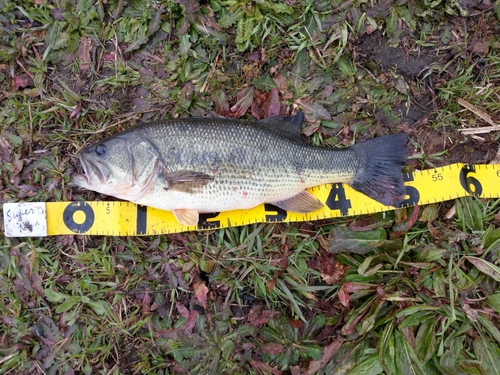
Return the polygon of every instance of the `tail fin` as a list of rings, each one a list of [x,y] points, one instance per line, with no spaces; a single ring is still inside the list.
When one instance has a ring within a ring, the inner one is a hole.
[[[405,188],[403,179],[402,168],[405,164],[407,159],[407,137],[405,133],[397,133],[397,134],[375,138],[351,147],[358,155],[363,162],[364,165],[350,184],[354,189],[385,205],[391,206],[395,206],[405,198]]]

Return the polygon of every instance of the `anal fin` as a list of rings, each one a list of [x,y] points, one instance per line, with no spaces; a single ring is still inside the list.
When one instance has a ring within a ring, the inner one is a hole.
[[[306,213],[315,211],[324,207],[324,204],[310,193],[304,190],[298,194],[290,198],[281,201],[275,202],[269,202],[278,207],[287,211],[295,212],[300,213]]]
[[[179,223],[185,225],[190,226],[196,226],[199,220],[199,214],[198,212],[194,210],[184,209],[177,209],[173,211],[172,211],[175,217]]]

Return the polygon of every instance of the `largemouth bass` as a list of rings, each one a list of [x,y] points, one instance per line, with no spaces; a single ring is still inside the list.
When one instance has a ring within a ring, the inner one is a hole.
[[[270,203],[285,210],[301,213],[311,212],[322,208],[324,204],[304,189],[327,183],[346,183],[375,200],[389,206],[394,206],[405,197],[405,190],[401,170],[407,159],[407,136],[403,133],[376,138],[342,149],[311,146],[303,140],[300,133],[304,114],[299,113],[292,117],[275,116],[261,121],[242,121],[234,119],[208,118],[187,118],[164,120],[136,126],[82,149],[77,155],[85,173],[72,175],[72,182],[78,186],[139,204],[172,211],[179,223],[191,226],[198,224],[199,214],[239,209],[249,209],[263,203]]]

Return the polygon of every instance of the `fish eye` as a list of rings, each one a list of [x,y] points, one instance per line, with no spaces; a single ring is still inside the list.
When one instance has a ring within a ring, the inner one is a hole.
[[[98,156],[102,156],[106,154],[106,146],[102,144],[100,144],[96,146],[95,151]]]

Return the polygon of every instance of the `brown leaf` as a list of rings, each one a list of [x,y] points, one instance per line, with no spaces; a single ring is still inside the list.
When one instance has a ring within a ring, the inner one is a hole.
[[[156,331],[156,337],[159,338],[171,338],[175,339],[177,338],[178,330],[173,328],[168,328],[170,329],[161,329]]]
[[[283,350],[284,349],[283,345],[276,343],[268,343],[263,346],[263,351],[268,354],[275,355],[280,354]]]
[[[251,111],[252,115],[253,116],[258,120],[266,118],[265,113],[263,106],[263,103],[267,100],[268,96],[268,95],[265,91],[255,90],[251,107]]]
[[[363,313],[358,316],[352,321],[350,325],[344,325],[341,330],[341,334],[345,336],[349,335],[354,331],[356,326],[359,321],[365,317],[365,314]]]
[[[360,291],[367,290],[371,290],[376,288],[376,285],[372,284],[355,282],[346,282],[342,285],[347,288],[347,292],[350,293],[354,293]]]
[[[144,314],[149,314],[151,311],[151,296],[149,293],[145,293],[144,297],[142,300],[142,310]]]
[[[255,305],[250,311],[247,317],[249,324],[256,326],[267,324],[270,319],[275,317],[279,315],[280,313],[276,311],[264,310],[265,306],[263,305]]]
[[[195,293],[196,298],[202,307],[207,308],[207,300],[206,302],[208,292],[208,288],[205,283],[201,280],[199,280],[193,284],[193,288]]]
[[[341,338],[336,338],[332,343],[327,346],[323,348],[323,354],[321,359],[311,361],[307,370],[306,375],[313,375],[317,373],[323,369],[330,361],[333,356],[340,347],[344,340]]]
[[[322,269],[321,274],[323,281],[329,285],[335,285],[343,278],[345,271],[346,268],[341,264],[333,264],[333,268],[329,265],[331,264],[325,263],[325,267]]]
[[[176,303],[176,307],[178,311],[181,316],[187,319],[189,316],[189,310],[184,306],[181,303],[177,302]]]
[[[251,360],[250,363],[253,369],[256,374],[265,374],[267,373],[275,375],[282,375],[283,373],[282,371],[263,362],[256,360]]]
[[[290,91],[288,87],[288,85],[285,78],[281,73],[282,72],[278,71],[273,75],[273,80],[276,85],[277,88],[285,100],[290,99],[294,96],[293,95]]]
[[[222,90],[218,89],[216,89],[212,91],[211,96],[212,101],[215,103],[216,107],[216,113],[217,113],[225,117],[230,114],[229,105],[225,94]]]
[[[392,239],[397,238],[404,235],[405,234],[411,229],[416,222],[418,218],[419,210],[420,212],[420,207],[421,206],[417,205],[413,207],[412,215],[410,217],[400,221],[394,226],[394,231],[391,233],[390,238]]]
[[[85,73],[90,69],[91,58],[90,54],[92,47],[92,40],[87,36],[83,35],[80,39],[80,43],[78,49],[78,56],[81,62],[79,66],[80,70],[80,72]]]
[[[268,291],[273,291],[275,288],[276,283],[276,279],[275,277],[271,279],[266,282],[266,287]]]
[[[250,107],[253,101],[254,87],[250,86],[242,90],[237,93],[237,101],[235,105],[231,108],[232,116],[238,118],[243,116]]]
[[[261,60],[261,52],[257,50],[256,50],[247,55],[247,59],[251,62],[257,62]]]
[[[299,99],[294,102],[299,105],[304,113],[305,117],[308,122],[313,122],[317,120],[331,120],[331,116],[324,106],[319,103],[311,103],[307,100],[303,99]]]
[[[70,119],[77,118],[79,118],[81,114],[82,105],[83,104],[79,103],[76,108],[72,111],[70,115]]]
[[[192,310],[189,314],[187,319],[183,326],[182,325],[181,329],[185,334],[190,335],[192,334],[192,331],[196,324],[196,321],[199,314],[196,310]]]
[[[343,284],[339,290],[338,293],[338,297],[341,304],[346,308],[348,308],[350,300],[349,293],[345,284]]]
[[[174,2],[180,5],[185,7],[185,12],[189,14],[189,13],[193,13],[197,12],[200,8],[200,2],[195,0],[174,0]]]
[[[269,93],[269,95],[267,99],[264,104],[264,110],[265,118],[267,118],[275,115],[279,115],[281,112],[281,104],[280,102],[278,90],[276,88],[272,88]]]
[[[485,55],[487,54],[489,50],[489,46],[488,42],[482,40],[476,39],[469,45],[468,49],[470,52],[474,54]]]
[[[31,285],[36,293],[40,296],[44,296],[44,293],[42,285],[42,277],[36,272],[32,272],[31,277]]]
[[[23,74],[19,76],[14,76],[13,83],[13,91],[17,91],[20,88],[24,88],[33,85],[33,81],[31,77],[27,74]]]

